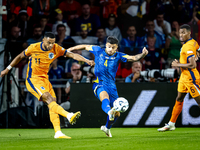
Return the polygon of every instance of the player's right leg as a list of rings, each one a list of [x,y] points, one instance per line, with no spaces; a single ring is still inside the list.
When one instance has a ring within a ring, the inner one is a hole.
[[[53,89],[48,83],[50,84],[50,82],[46,79],[37,78],[37,79],[28,78],[26,81],[26,86],[29,92],[33,94],[38,100],[42,100],[46,103],[48,104],[49,109],[50,119],[54,127],[54,129],[56,133],[58,132],[58,134],[55,135],[55,138],[71,138],[66,136],[65,137],[62,135],[65,135],[61,133],[60,124],[59,114],[65,117],[67,117],[70,123],[73,124],[75,123],[77,118],[80,116],[80,112],[75,113],[70,113],[66,111],[60,106],[56,103],[55,93],[54,93]],[[48,88],[51,87],[50,89]]]
[[[114,120],[115,109],[113,108],[112,110],[110,106],[110,101],[109,96],[105,89],[104,90],[104,86],[103,85],[98,83],[94,83],[93,86],[93,90],[95,95],[102,103],[101,107],[104,112],[109,115],[110,120]]]
[[[76,119],[78,119],[80,117],[81,113],[80,111],[79,111],[75,113],[70,113],[66,111],[59,105],[54,100],[50,93],[46,92],[41,96],[43,97],[41,97],[43,101],[47,103],[50,110],[55,113],[64,116],[62,117],[66,117],[72,125],[76,123]]]
[[[115,117],[115,112],[116,112],[114,108],[111,109],[110,105],[110,101],[108,93],[105,91],[101,91],[99,95],[100,99],[102,103],[102,109],[104,112],[108,114],[110,122],[111,121],[113,121]]]
[[[187,93],[184,93],[178,92],[178,95],[176,99],[175,105],[174,105],[170,121],[166,124],[165,125],[164,127],[157,129],[159,132],[171,131],[175,130],[175,124],[178,117],[182,110],[183,105],[183,101],[185,96]]]

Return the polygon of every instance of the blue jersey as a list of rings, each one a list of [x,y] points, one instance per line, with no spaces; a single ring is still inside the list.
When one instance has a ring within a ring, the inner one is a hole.
[[[105,84],[107,85],[115,83],[115,78],[118,67],[120,61],[125,62],[127,62],[127,59],[128,55],[120,52],[117,52],[111,56],[106,53],[104,48],[102,48],[98,46],[91,46],[91,49],[89,51],[94,54],[95,58],[95,65],[94,72],[96,77],[96,81],[95,79],[94,82],[99,83]]]

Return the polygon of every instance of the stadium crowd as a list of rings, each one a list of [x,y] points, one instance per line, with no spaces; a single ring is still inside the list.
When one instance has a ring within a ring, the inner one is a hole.
[[[120,63],[117,73],[117,81],[122,82],[144,82],[142,81],[157,82],[154,79],[143,80],[138,72],[149,69],[166,69],[171,67],[171,62],[175,59],[179,60],[180,54],[180,49],[182,44],[179,40],[179,26],[183,24],[189,24],[192,28],[192,37],[200,43],[200,15],[200,0],[19,0],[10,0],[10,5],[7,4],[10,8],[8,15],[3,15],[3,38],[7,39],[5,50],[10,53],[12,59],[31,44],[42,41],[45,32],[52,31],[56,36],[56,42],[66,49],[79,44],[85,44],[98,45],[104,48],[107,36],[113,36],[117,37],[120,43],[118,51],[128,54],[133,55],[140,53],[143,47],[147,47],[149,53],[141,62],[133,63]],[[67,93],[69,100],[70,87],[70,83],[88,82],[92,82],[93,77],[93,73],[83,71],[84,63],[63,57],[55,60],[49,71],[49,78],[53,85],[60,84],[66,84],[66,88],[57,88],[56,92],[58,99],[58,104],[67,99],[61,101],[61,92]],[[26,79],[27,60],[23,60],[15,67],[19,68],[19,79]],[[89,59],[94,59],[93,54],[86,51],[74,51]],[[198,66],[197,68],[200,72],[200,61],[197,61]],[[58,79],[68,79],[68,81],[55,81]],[[3,5],[6,5],[7,1],[3,0]],[[9,62],[5,62],[6,67]],[[137,76],[133,77],[135,73]],[[169,80],[172,82],[175,80]]]

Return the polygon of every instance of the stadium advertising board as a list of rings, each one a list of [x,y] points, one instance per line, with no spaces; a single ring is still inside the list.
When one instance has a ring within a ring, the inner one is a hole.
[[[171,114],[175,101],[177,94],[177,83],[117,83],[118,93],[120,97],[125,97],[129,102],[129,109],[124,113],[120,117],[117,121],[114,126],[117,127],[158,127],[162,126],[169,121]],[[94,95],[92,89],[92,84],[83,83],[81,84],[72,84],[70,97],[71,101],[71,111],[81,110],[82,116],[78,122],[74,127],[99,127],[106,123],[106,115],[101,109],[101,103]],[[200,110],[194,99],[191,98],[189,93],[185,98],[182,112],[179,117],[177,121],[176,126],[200,126]]]

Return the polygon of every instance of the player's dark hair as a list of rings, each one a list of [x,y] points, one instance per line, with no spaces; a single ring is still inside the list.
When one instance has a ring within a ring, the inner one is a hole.
[[[55,38],[55,34],[54,34],[51,32],[45,32],[44,37],[49,38],[47,37],[51,38]]]
[[[117,44],[118,46],[119,42],[118,39],[116,37],[112,36],[108,36],[107,41],[107,43],[113,44]]]
[[[184,24],[180,26],[180,29],[184,29],[184,27],[187,31],[191,31],[191,27],[187,24]]]

